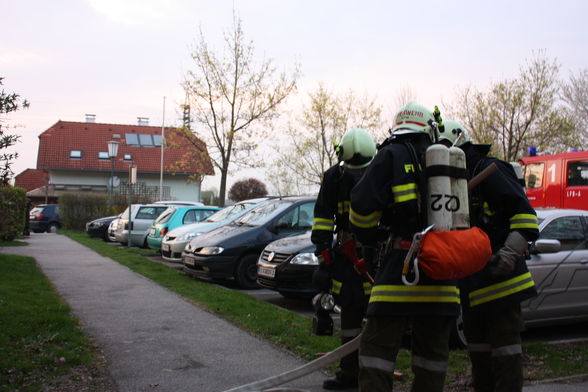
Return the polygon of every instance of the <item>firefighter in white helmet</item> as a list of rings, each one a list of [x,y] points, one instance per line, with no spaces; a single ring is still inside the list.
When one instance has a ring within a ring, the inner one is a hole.
[[[401,346],[402,337],[410,324],[412,332],[412,369],[415,375],[411,391],[434,392],[443,390],[448,360],[450,331],[459,312],[459,294],[456,280],[446,281],[434,280],[422,272],[418,284],[413,286],[402,284],[403,262],[414,234],[427,227],[427,209],[424,202],[424,155],[427,148],[439,138],[438,125],[440,117],[436,119],[432,111],[414,102],[410,102],[397,113],[391,136],[379,150],[373,161],[352,191],[350,216],[351,230],[364,245],[374,244],[376,227],[380,224],[390,228],[392,248],[382,257],[367,309],[367,322],[364,328],[359,352],[360,374],[359,382],[361,391],[375,392],[392,390],[396,357]]]
[[[327,170],[324,174],[314,211],[314,219],[311,238],[316,247],[315,253],[321,263],[313,278],[315,285],[324,292],[332,291],[336,304],[341,308],[341,340],[343,344],[359,335],[372,285],[355,271],[350,261],[338,251],[339,245],[351,238],[349,230],[349,210],[351,190],[376,153],[376,146],[370,133],[361,128],[353,128],[345,133],[335,148],[339,162]],[[341,359],[340,368],[335,377],[324,381],[323,388],[331,390],[345,389],[357,386],[358,374],[358,357],[357,351]],[[333,250],[333,235],[336,235],[336,244]],[[325,254],[328,260],[323,259]]]
[[[535,285],[526,264],[524,255],[530,241],[535,240],[539,234],[536,214],[531,206],[511,164],[488,156],[490,145],[472,143],[463,126],[455,121],[444,121],[445,131],[440,134],[454,139],[460,132],[465,134],[458,143],[465,153],[468,178],[472,178],[494,162],[498,169],[469,193],[471,225],[483,229],[490,239],[493,254],[485,269],[459,281],[465,335],[472,367],[473,387],[476,392],[512,392],[521,391],[523,382],[522,351],[520,333],[523,326],[520,303],[536,295]]]

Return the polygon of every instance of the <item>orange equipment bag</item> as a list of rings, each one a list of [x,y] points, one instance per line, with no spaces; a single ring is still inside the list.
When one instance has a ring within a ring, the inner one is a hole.
[[[464,278],[484,268],[492,254],[490,240],[486,233],[477,226],[466,230],[428,232],[424,237],[421,244],[421,249],[418,255],[418,266],[431,278],[439,280],[451,280]]]

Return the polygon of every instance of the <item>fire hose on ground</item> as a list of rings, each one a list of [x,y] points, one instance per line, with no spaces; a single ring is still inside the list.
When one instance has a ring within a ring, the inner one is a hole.
[[[361,334],[352,340],[340,346],[336,349],[306,364],[299,367],[277,375],[269,377],[265,379],[224,391],[227,392],[261,392],[263,391],[270,392],[269,388],[272,388],[302,377],[306,375],[321,369],[337,361],[358,349],[360,344]],[[290,388],[288,389],[274,389],[273,392],[284,391],[302,391]]]

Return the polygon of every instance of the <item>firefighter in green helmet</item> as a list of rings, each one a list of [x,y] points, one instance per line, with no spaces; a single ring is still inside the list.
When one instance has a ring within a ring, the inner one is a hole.
[[[313,278],[315,285],[323,292],[331,292],[341,310],[341,340],[343,344],[359,335],[372,285],[355,271],[350,261],[338,251],[339,246],[351,238],[349,230],[349,210],[351,190],[376,153],[376,146],[370,133],[360,128],[353,128],[345,133],[335,148],[339,162],[330,168],[324,173],[314,212],[314,219],[311,240],[315,245],[315,253],[319,259],[320,265]],[[357,351],[341,359],[340,368],[335,377],[324,381],[323,388],[331,390],[345,389],[357,386],[358,370]],[[325,251],[330,260],[324,260]],[[334,235],[335,243],[333,248]]]

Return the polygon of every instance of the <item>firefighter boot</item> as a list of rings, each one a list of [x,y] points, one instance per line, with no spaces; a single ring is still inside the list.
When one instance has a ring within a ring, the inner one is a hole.
[[[341,372],[337,372],[334,378],[328,379],[323,382],[323,389],[332,390],[344,390],[353,388],[357,388],[358,382],[357,376],[355,377],[350,377]]]

